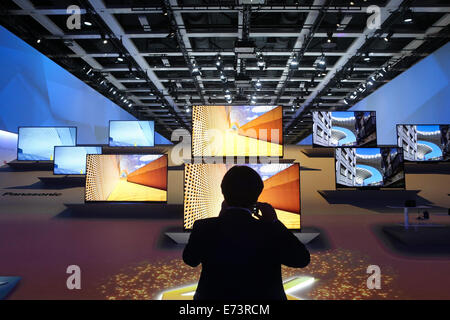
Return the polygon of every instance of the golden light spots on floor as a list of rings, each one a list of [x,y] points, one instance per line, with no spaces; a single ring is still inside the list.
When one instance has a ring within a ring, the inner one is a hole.
[[[301,298],[318,300],[323,299],[405,299],[405,295],[395,289],[396,273],[387,266],[380,266],[382,271],[381,290],[367,288],[366,282],[369,275],[366,271],[368,266],[377,262],[362,254],[346,250],[332,250],[323,252],[311,254],[311,263],[307,268],[299,269],[282,267],[283,280],[303,276],[314,277],[315,283],[303,290],[298,294]],[[180,258],[171,260],[154,262],[144,262],[138,265],[127,268],[107,280],[98,287],[104,297],[111,300],[122,299],[157,299],[164,291],[194,284],[198,281],[201,268],[192,268],[184,264]]]

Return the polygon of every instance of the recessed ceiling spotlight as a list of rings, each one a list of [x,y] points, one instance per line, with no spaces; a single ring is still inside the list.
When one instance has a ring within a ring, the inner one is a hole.
[[[327,42],[330,43],[332,42],[332,38],[333,34],[332,32],[328,32],[327,35]]]
[[[393,36],[393,32],[392,31],[390,32],[383,38],[385,40],[383,41],[389,42],[392,36]]]
[[[262,56],[259,56],[258,60],[257,61],[257,66],[260,67],[264,67],[265,63],[265,62]]]
[[[201,75],[201,73],[199,67],[195,66],[193,66],[192,71],[192,75],[197,76]]]
[[[325,57],[326,56],[322,55],[318,63],[318,64],[322,65],[326,64]]]
[[[295,67],[296,66],[298,65],[298,59],[296,54],[294,54],[290,62],[290,65]]]
[[[403,22],[408,23],[412,23],[413,21],[413,15],[411,10],[409,9],[405,11],[403,18]]]
[[[216,59],[216,65],[217,67],[221,67],[223,63],[223,60],[220,54],[219,54]]]

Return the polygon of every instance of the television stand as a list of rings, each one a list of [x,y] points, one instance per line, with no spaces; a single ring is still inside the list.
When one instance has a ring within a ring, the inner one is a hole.
[[[53,171],[54,164],[53,161],[22,161],[14,160],[12,161],[7,163],[8,166],[14,170],[19,171]]]
[[[404,220],[403,227],[404,225],[405,229],[408,229],[409,225],[409,209],[429,209],[433,207],[429,206],[423,206],[407,207],[391,206],[387,206],[388,208],[395,209],[403,209],[404,213]]]
[[[166,232],[165,235],[175,242],[177,244],[187,244],[190,236],[190,232]],[[321,234],[319,233],[312,233],[294,232],[294,234],[303,244],[307,244],[316,238]]]
[[[74,187],[83,187],[85,186],[86,176],[84,175],[59,175],[61,176],[42,177],[38,177],[38,178],[44,185],[51,186],[63,186],[67,188]]]

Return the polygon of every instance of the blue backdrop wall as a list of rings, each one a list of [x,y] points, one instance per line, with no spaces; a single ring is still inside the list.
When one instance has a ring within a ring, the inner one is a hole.
[[[0,25],[0,68],[2,72],[0,78],[0,130],[16,133],[19,126],[49,126],[53,125],[64,126],[77,126],[78,144],[108,144],[108,120],[136,120],[133,116],[74,76],[54,62],[2,27]],[[170,143],[157,133],[155,144]]]
[[[413,66],[382,87],[365,98],[352,107],[350,110],[373,110],[377,112],[377,124],[378,144],[396,144],[396,124],[450,124],[450,43],[447,44]]]
[[[350,110],[377,111],[377,123],[378,145],[396,145],[396,124],[450,124],[450,43],[447,44],[413,66],[353,106]],[[297,145],[312,144],[312,137],[308,136]]]

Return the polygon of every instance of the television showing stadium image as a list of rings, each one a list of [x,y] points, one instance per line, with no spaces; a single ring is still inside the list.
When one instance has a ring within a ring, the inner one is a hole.
[[[75,146],[77,133],[76,127],[19,127],[18,132],[18,137],[17,160],[22,161],[53,161],[54,157],[54,146]]]
[[[281,106],[194,106],[192,112],[192,154],[194,157],[229,156],[266,156],[281,157],[283,154],[283,132],[282,127],[283,121],[282,117],[283,113]]]
[[[376,112],[370,111],[357,111],[353,112],[335,111],[330,112],[326,111],[315,111],[312,113],[313,119],[313,132],[312,139],[314,147],[337,147],[341,146],[356,147],[373,147],[377,146],[376,122]]]
[[[154,121],[110,121],[109,134],[109,146],[114,147],[153,147],[154,145],[155,138]]]
[[[103,149],[99,146],[68,146],[56,146],[54,153],[54,175],[86,175],[86,158],[87,154],[101,154]]]
[[[335,149],[336,188],[360,187],[367,188],[405,188],[405,180],[403,154],[401,148],[395,147],[365,148],[352,148],[342,147]]]
[[[85,201],[90,202],[104,201],[109,202],[167,202],[167,181],[168,159],[168,155],[120,154],[104,154],[102,155],[87,155]]]
[[[403,148],[404,157],[405,161],[419,162],[434,161],[450,161],[450,124],[444,125],[397,125],[397,139],[399,147]]]
[[[224,175],[234,165],[230,164],[217,164],[195,163],[193,164],[185,164],[184,207],[184,229],[191,229],[196,220],[211,217],[217,217],[221,209],[221,205],[224,199],[222,194],[220,185]],[[298,163],[280,163],[276,164],[246,164],[250,167],[257,171],[264,181],[264,189],[257,201],[270,203],[275,209],[279,220],[284,223],[287,228],[295,230],[300,229],[300,213],[301,209],[300,200],[300,167]]]

